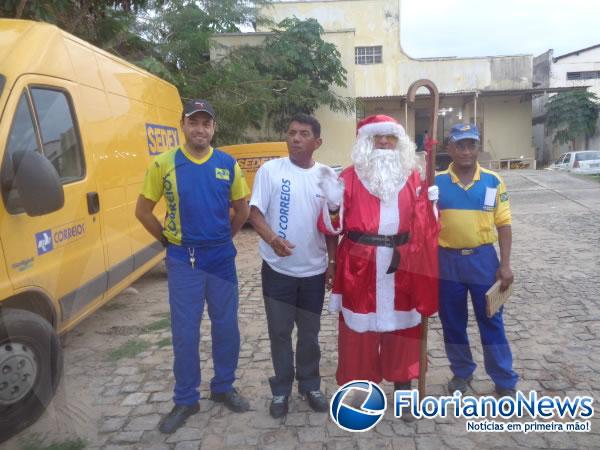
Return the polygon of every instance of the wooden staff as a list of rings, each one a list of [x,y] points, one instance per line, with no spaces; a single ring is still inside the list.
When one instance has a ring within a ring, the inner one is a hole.
[[[412,105],[415,101],[416,92],[419,88],[424,87],[428,89],[432,97],[431,124],[430,128],[431,138],[431,147],[426,154],[426,171],[428,186],[435,184],[435,162],[436,146],[435,139],[437,135],[437,118],[439,106],[439,93],[437,87],[431,80],[425,79],[421,79],[412,83],[409,88],[407,94],[407,102]],[[425,398],[426,384],[427,361],[428,317],[422,316],[421,323],[420,357],[419,376],[418,391],[421,399]],[[406,117],[408,127],[408,116],[407,119]]]

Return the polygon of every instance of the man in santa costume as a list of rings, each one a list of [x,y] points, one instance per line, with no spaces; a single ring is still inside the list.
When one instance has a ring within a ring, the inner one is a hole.
[[[419,376],[419,354],[421,334],[421,314],[430,315],[437,311],[437,250],[438,226],[432,201],[437,200],[437,186],[428,187],[421,176],[414,145],[394,118],[383,115],[366,117],[358,123],[356,140],[352,152],[353,165],[344,170],[338,180],[323,172],[320,185],[327,201],[319,221],[319,229],[325,234],[342,234],[336,257],[336,271],[329,307],[329,311],[339,311],[338,365],[336,377],[339,386],[359,378],[379,383],[383,378],[394,383],[395,389],[411,389],[411,381]]]

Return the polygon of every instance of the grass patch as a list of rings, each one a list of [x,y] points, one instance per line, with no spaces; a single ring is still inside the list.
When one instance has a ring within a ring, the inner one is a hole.
[[[581,179],[593,181],[600,183],[600,174],[591,175],[579,174],[575,174],[576,177]]]
[[[600,183],[600,174],[598,175],[591,175],[590,174],[589,179],[598,183]]]
[[[149,342],[137,339],[133,339],[128,341],[116,349],[110,351],[108,355],[108,359],[112,361],[116,361],[125,358],[130,358],[148,349],[151,345]]]
[[[21,443],[20,450],[83,450],[87,446],[87,442],[80,438],[64,440],[65,441],[55,441],[48,444],[44,444],[41,438],[36,436],[37,437],[31,437],[25,440]]]
[[[112,311],[119,310],[123,309],[127,307],[127,305],[119,302],[110,302],[105,305],[104,304],[103,310],[108,311]]]
[[[172,344],[172,342],[171,338],[164,338],[159,341],[158,341],[156,345],[160,348],[161,348],[173,345]]]
[[[149,324],[143,327],[143,332],[148,332],[161,330],[170,328],[171,324],[170,318],[166,317],[165,317]]]

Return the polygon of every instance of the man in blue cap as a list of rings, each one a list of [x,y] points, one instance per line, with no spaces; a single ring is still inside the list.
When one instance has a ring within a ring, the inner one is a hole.
[[[468,309],[466,293],[470,293],[483,347],[485,369],[495,384],[496,393],[500,396],[514,396],[518,377],[512,368],[512,355],[505,333],[501,308],[493,317],[487,318],[485,293],[497,280],[501,281],[501,290],[507,289],[513,281],[510,258],[512,240],[510,207],[505,185],[497,173],[483,168],[477,162],[480,149],[480,135],[477,126],[472,124],[459,124],[452,127],[449,137],[447,151],[453,161],[447,169],[436,176],[436,184],[439,188],[439,204],[441,231],[439,237],[439,260],[440,292],[439,311],[444,337],[445,347],[453,375],[447,387],[451,393],[457,390],[465,393],[476,367],[471,354],[467,332]],[[500,260],[493,244],[499,242]]]

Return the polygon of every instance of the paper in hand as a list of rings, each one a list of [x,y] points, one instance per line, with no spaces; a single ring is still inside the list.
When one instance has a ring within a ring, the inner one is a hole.
[[[486,301],[486,313],[488,318],[491,318],[500,308],[503,304],[507,302],[512,293],[513,289],[513,284],[511,283],[508,288],[504,291],[500,292],[501,280],[497,280],[491,288],[487,291],[485,295]]]

